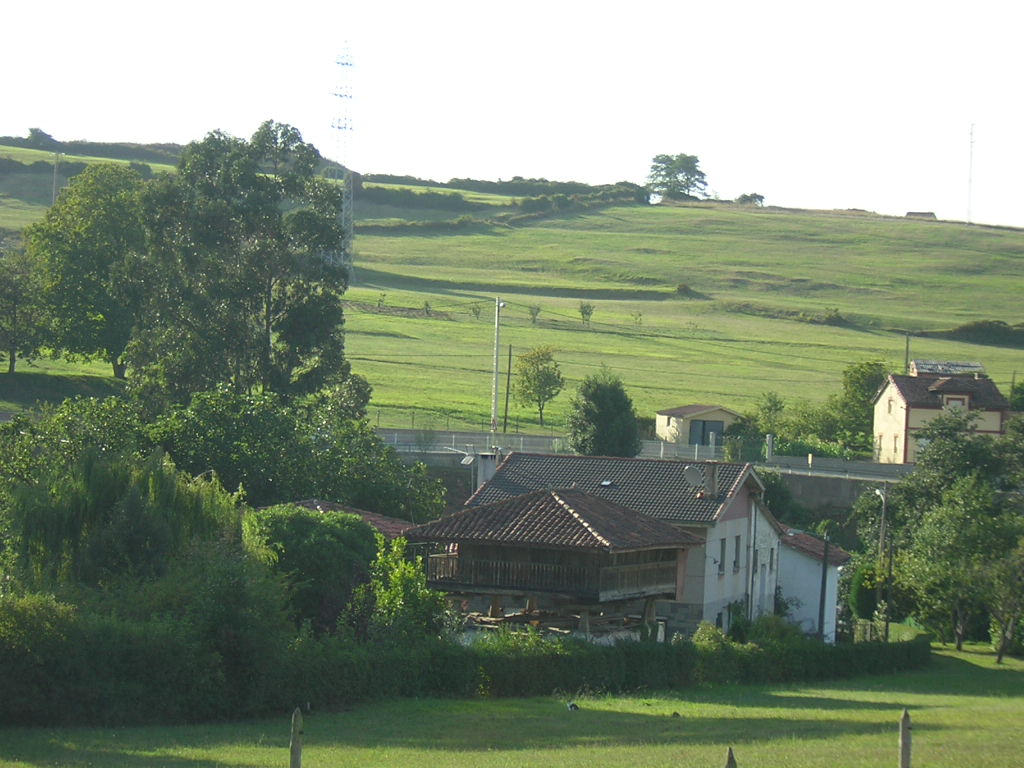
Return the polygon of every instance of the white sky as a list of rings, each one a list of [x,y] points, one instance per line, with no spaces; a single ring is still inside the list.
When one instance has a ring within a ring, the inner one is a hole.
[[[712,191],[725,199],[756,191],[771,205],[814,208],[859,208],[890,214],[929,210],[944,218],[1024,226],[1024,103],[1021,98],[1023,5],[1004,0],[816,2],[699,2],[453,1],[294,0],[290,2],[57,0],[49,3],[7,3],[2,13],[0,135],[23,135],[36,126],[61,139],[186,143],[216,128],[248,138],[266,118],[293,124],[323,152],[365,172],[408,174],[433,179],[534,177],[602,183],[626,180],[643,183],[654,154],[697,154]],[[350,102],[331,96],[342,75],[334,60],[346,49],[352,57]],[[340,158],[331,121],[347,112],[354,128]],[[970,172],[970,126],[974,125],[973,176]]]

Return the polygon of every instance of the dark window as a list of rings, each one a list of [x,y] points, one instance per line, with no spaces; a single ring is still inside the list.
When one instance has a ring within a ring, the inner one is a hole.
[[[724,430],[724,421],[718,420],[691,420],[689,430],[689,443],[695,445],[710,445],[710,435],[714,433],[716,445],[721,445],[723,441],[722,437]]]

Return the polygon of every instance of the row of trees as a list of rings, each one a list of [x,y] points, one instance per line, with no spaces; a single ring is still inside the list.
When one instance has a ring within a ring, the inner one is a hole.
[[[733,459],[756,459],[763,457],[766,435],[774,435],[775,452],[780,455],[801,455],[812,454],[848,458],[859,456],[870,456],[873,450],[873,398],[893,368],[892,364],[879,360],[866,360],[847,366],[842,373],[841,389],[819,404],[801,400],[787,403],[777,392],[762,392],[753,409],[725,430],[726,446]]]
[[[857,613],[870,619],[872,613],[889,620],[910,616],[961,648],[965,639],[990,633],[999,661],[1021,638],[1020,622],[1024,620],[1024,435],[1024,419],[1011,419],[1003,436],[979,434],[968,411],[952,411],[936,417],[919,432],[920,451],[913,472],[889,489],[866,492],[853,508],[860,538],[864,545],[851,594]]]
[[[569,445],[575,452],[585,455],[636,456],[640,449],[640,427],[633,404],[621,380],[603,366],[599,372],[585,378],[574,394],[570,404],[566,427]],[[555,350],[550,346],[540,346],[532,349],[517,358],[513,394],[519,404],[537,406],[542,427],[544,423],[544,409],[564,388],[564,380],[554,356]]]
[[[335,258],[341,246],[341,189],[317,176],[321,155],[290,126],[267,122],[247,141],[216,132],[185,147],[176,174],[161,174],[147,182],[125,165],[94,164],[73,179],[40,223],[27,228],[25,254],[7,254],[0,280],[0,297],[4,344],[12,371],[17,355],[33,355],[43,346],[70,355],[102,355],[133,388],[166,402],[184,402],[189,394],[226,382],[239,391],[260,389],[288,396],[312,393],[348,375],[343,349],[341,297],[348,277]]]

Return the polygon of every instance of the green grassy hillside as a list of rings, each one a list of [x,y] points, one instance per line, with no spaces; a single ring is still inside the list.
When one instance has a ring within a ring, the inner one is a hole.
[[[743,410],[763,391],[774,390],[786,397],[817,400],[838,388],[842,367],[859,360],[882,357],[902,365],[906,331],[949,328],[980,317],[1021,322],[1018,294],[1024,275],[1024,232],[859,215],[765,210],[711,205],[619,207],[517,227],[499,227],[463,235],[359,236],[348,320],[348,348],[354,367],[372,381],[383,422],[409,426],[413,418],[401,408],[451,412],[478,424],[488,415],[493,359],[493,296],[500,294],[508,304],[502,315],[502,370],[506,366],[507,344],[519,351],[541,344],[555,345],[565,373],[573,384],[604,363],[622,376],[642,414],[691,402],[713,402]],[[980,360],[1005,390],[1015,369],[1024,372],[1024,351],[915,336],[910,342],[913,357]],[[584,327],[577,312],[581,300],[596,306],[590,328]],[[551,422],[560,423],[569,398],[563,394],[550,407]],[[529,421],[535,414],[512,405],[512,412]],[[530,321],[529,306],[541,306],[536,326]]]
[[[808,212],[707,203],[665,206],[620,205],[509,224],[519,196],[439,186],[368,182],[365,186],[463,197],[436,207],[401,199],[356,200],[356,269],[348,296],[347,349],[354,368],[374,384],[373,418],[392,426],[480,427],[489,421],[494,341],[494,296],[505,300],[501,326],[502,393],[509,343],[514,354],[544,343],[554,346],[568,382],[567,390],[548,407],[548,422],[560,431],[572,387],[604,364],[623,378],[641,414],[691,402],[717,403],[743,411],[764,391],[776,391],[787,399],[819,400],[838,388],[842,369],[851,362],[880,358],[902,365],[907,332],[936,332],[977,320],[1024,321],[1018,298],[1024,279],[1024,230],[892,218],[859,212]],[[1024,374],[1024,353],[1019,348],[948,340],[931,335],[910,337],[912,357],[981,361],[1005,392],[1017,370]],[[44,214],[53,179],[32,185],[9,174],[0,180],[0,226],[15,231]],[[0,156],[25,164],[52,159],[52,153],[0,146]],[[510,404],[511,423],[535,430],[535,411]],[[579,318],[581,300],[596,307],[589,328]],[[460,228],[444,224],[463,216]],[[534,325],[530,307],[541,308]]]

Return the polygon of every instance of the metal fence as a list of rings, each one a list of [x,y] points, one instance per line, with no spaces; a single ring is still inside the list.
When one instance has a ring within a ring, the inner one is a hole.
[[[385,442],[401,453],[458,453],[471,455],[499,448],[504,452],[557,453],[571,453],[565,436],[548,436],[498,432],[494,434],[486,431],[452,431],[429,429],[378,428],[377,432]],[[753,462],[759,466],[768,467],[789,474],[806,474],[870,480],[897,480],[913,469],[913,465],[880,464],[868,461],[855,461],[806,455],[802,456],[773,456],[771,460]],[[723,446],[709,446],[651,440],[644,440],[641,446],[640,457],[678,460],[683,461],[724,460]]]

